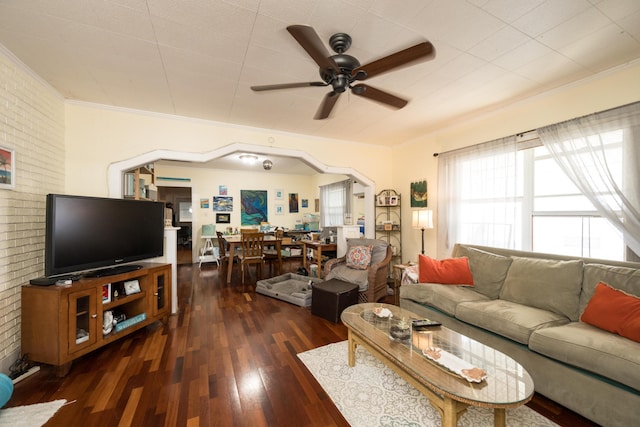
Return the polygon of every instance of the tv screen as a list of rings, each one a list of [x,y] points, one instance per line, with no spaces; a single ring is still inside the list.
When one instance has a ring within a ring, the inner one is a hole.
[[[164,235],[164,203],[158,202],[53,194],[48,194],[46,201],[45,276],[54,276],[128,263],[163,255]]]

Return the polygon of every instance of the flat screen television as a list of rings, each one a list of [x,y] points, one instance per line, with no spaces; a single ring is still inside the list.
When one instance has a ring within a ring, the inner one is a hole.
[[[140,267],[127,263],[162,256],[164,243],[164,204],[159,202],[54,194],[48,194],[46,200],[45,274],[48,277],[95,270],[85,275],[93,275],[97,276],[111,274],[108,268],[126,264],[133,270]],[[123,266],[119,270],[126,270],[128,266]]]

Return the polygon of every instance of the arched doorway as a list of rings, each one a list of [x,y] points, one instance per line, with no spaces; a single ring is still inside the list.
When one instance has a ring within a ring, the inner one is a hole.
[[[300,160],[319,173],[326,174],[344,175],[358,182],[362,187],[364,196],[365,218],[365,237],[374,238],[375,206],[374,208],[375,186],[374,182],[356,170],[348,167],[338,167],[326,165],[305,152],[297,150],[266,146],[237,143],[233,143],[207,152],[196,153],[167,150],[154,150],[129,159],[113,163],[108,167],[108,189],[110,197],[119,198],[123,196],[123,177],[125,172],[140,166],[162,160],[172,160],[197,163],[205,162],[237,153],[250,152],[258,154],[282,156]]]

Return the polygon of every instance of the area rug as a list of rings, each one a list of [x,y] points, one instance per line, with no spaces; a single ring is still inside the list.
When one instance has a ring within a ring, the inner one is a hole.
[[[0,410],[0,427],[42,427],[67,401],[62,399],[49,402],[15,407]]]
[[[358,347],[356,355],[356,367],[350,368],[347,360],[348,350],[347,341],[341,341],[298,354],[299,357],[331,398],[344,417],[353,427],[376,426],[419,426],[436,427],[441,425],[441,418],[438,412],[420,392],[405,381],[362,347]],[[507,426],[520,427],[544,427],[557,425],[526,406],[506,410]],[[478,427],[494,425],[493,410],[470,407],[458,422],[458,426]]]

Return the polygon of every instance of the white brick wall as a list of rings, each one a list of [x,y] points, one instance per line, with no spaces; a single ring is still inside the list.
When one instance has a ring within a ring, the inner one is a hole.
[[[20,287],[31,279],[43,275],[44,268],[45,196],[49,193],[64,193],[65,161],[64,128],[64,100],[58,93],[31,72],[0,44],[0,146],[15,150],[16,172],[14,189],[0,189],[0,371],[7,373],[9,366],[20,356]]]

